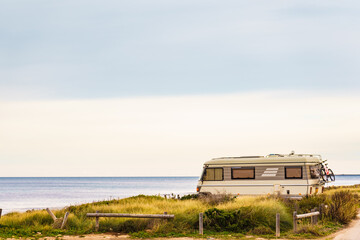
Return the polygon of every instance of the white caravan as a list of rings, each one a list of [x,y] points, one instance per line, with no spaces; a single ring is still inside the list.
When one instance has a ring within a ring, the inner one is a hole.
[[[216,158],[204,163],[204,169],[201,177],[198,183],[197,192],[204,194],[222,194],[245,195],[270,195],[275,194],[290,197],[300,197],[324,192],[323,191],[325,182],[320,174],[323,161],[320,155],[310,154],[296,154],[292,153],[287,155],[277,154],[272,154],[265,156],[255,156],[233,157]]]

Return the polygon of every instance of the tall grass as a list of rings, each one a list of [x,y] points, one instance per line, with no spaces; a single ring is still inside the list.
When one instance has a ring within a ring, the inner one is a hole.
[[[67,229],[73,232],[92,232],[94,228],[94,219],[86,217],[86,213],[96,212],[97,211],[105,213],[127,213],[150,214],[161,214],[165,212],[176,215],[173,220],[146,219],[108,218],[100,218],[100,232],[110,231],[123,232],[134,232],[148,230],[158,233],[176,232],[177,233],[192,233],[197,231],[198,225],[198,214],[207,210],[213,207],[223,210],[235,210],[250,206],[254,211],[250,214],[259,215],[259,225],[263,220],[268,226],[278,211],[285,217],[282,219],[290,224],[290,218],[284,216],[290,216],[287,212],[284,204],[274,199],[255,197],[230,198],[226,197],[222,200],[218,199],[215,201],[207,199],[192,199],[184,200],[166,199],[155,196],[141,196],[118,200],[105,201],[69,207],[61,210],[55,210],[54,212],[57,217],[63,216],[67,210],[70,212]],[[9,227],[18,229],[28,227],[38,232],[51,227],[52,220],[45,210],[41,211],[31,211],[24,213],[13,213],[5,215],[0,220],[0,224]]]
[[[44,235],[52,235],[61,233],[72,234],[80,234],[94,232],[95,219],[86,217],[86,213],[93,213],[97,211],[105,213],[161,214],[165,212],[176,215],[174,219],[167,220],[157,219],[104,218],[100,218],[100,232],[106,232],[110,231],[131,233],[145,231],[156,234],[193,234],[197,232],[198,226],[198,216],[200,212],[206,212],[205,219],[205,230],[222,231],[226,230],[244,233],[248,231],[254,234],[269,233],[275,230],[275,214],[280,212],[282,232],[292,228],[292,213],[296,207],[300,213],[310,212],[311,209],[323,203],[328,205],[327,217],[323,219],[323,224],[327,221],[339,222],[343,225],[355,217],[359,199],[351,192],[344,193],[340,190],[331,190],[331,194],[326,194],[306,197],[299,201],[286,200],[274,197],[250,197],[244,196],[236,198],[229,196],[202,198],[183,198],[183,200],[171,199],[166,199],[156,196],[147,196],[141,195],[124,199],[104,201],[72,206],[59,210],[52,211],[58,217],[63,217],[66,212],[70,212],[68,223],[65,230],[53,230],[51,226],[53,221],[45,210],[30,211],[23,213],[12,213],[4,215],[0,220],[0,237],[11,235],[20,236],[30,236],[40,232]]]

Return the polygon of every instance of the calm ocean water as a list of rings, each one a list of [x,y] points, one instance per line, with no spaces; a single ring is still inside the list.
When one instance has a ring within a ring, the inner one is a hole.
[[[177,194],[186,194],[196,192],[196,188],[198,177],[52,177],[48,178],[0,178],[0,206],[3,210],[3,214],[13,211],[25,211],[29,209],[58,208],[76,204],[116,198],[123,198],[143,194],[147,195],[176,193]]]
[[[53,178],[0,178],[0,206],[5,214],[12,211],[25,211],[29,209],[58,208],[71,205],[108,199],[119,198],[123,198],[143,194],[149,195],[158,194],[167,194],[171,193],[178,194],[186,194],[195,192],[198,177],[57,177]],[[336,176],[336,182],[328,185],[349,185],[360,184],[360,175],[346,175],[344,176]]]

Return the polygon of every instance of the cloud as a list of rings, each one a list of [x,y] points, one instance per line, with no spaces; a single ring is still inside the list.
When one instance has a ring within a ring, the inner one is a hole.
[[[356,110],[360,103],[359,94],[341,94],[332,92],[266,91],[227,95],[129,98],[89,100],[72,100],[17,102],[0,102],[0,156],[3,176],[180,176],[197,176],[201,170],[203,162],[213,157],[251,155],[265,155],[271,153],[286,153],[292,150],[304,153],[318,153],[329,159],[329,163],[336,173],[359,173],[360,169],[356,163],[359,155],[360,133],[360,112]]]
[[[0,11],[0,98],[15,100],[93,98],[140,96],[227,93],[281,89],[359,89],[360,33],[357,27],[360,22],[358,11],[360,4],[355,1],[286,1],[225,1],[154,1],[150,4],[143,0],[121,1],[70,1],[52,2],[36,0],[32,1],[2,1]]]

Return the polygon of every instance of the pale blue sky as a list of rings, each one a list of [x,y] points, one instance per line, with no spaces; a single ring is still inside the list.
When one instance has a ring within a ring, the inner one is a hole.
[[[360,90],[360,57],[360,3],[356,1],[280,1],[256,0],[246,1],[140,0],[107,1],[81,0],[39,0],[27,1],[1,0],[0,5],[0,100],[107,98],[137,96],[207,94],[219,94],[263,90],[295,89],[308,90]]]
[[[244,1],[178,0],[0,0],[0,150],[1,176],[150,176],[179,175],[196,176],[201,172],[203,162],[215,157],[297,152],[320,154],[329,159],[329,163],[336,173],[359,173],[360,119],[360,1],[311,0],[291,1],[251,0]]]

